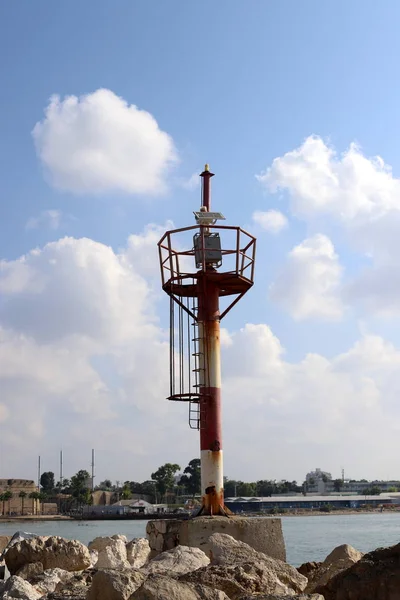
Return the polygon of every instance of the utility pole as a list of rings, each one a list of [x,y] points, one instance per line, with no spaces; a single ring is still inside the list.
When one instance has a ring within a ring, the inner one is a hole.
[[[60,470],[59,474],[60,490],[60,492],[63,484],[63,451],[61,448],[60,453]]]
[[[37,484],[38,492],[40,492],[40,488],[41,470],[41,458],[42,457],[38,456],[38,479]]]
[[[96,450],[92,449],[92,453],[91,472],[91,477],[92,483],[91,487],[93,493],[94,490],[94,486],[95,470],[95,451]]]

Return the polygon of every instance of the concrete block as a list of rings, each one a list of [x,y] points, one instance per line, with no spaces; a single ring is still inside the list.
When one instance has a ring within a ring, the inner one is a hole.
[[[277,559],[286,561],[286,552],[281,523],[281,519],[273,518],[250,518],[233,516],[228,518],[216,516],[212,517],[205,516],[187,520],[168,520],[162,521],[163,525],[158,521],[150,521],[147,526],[148,537],[153,556],[177,545],[181,545],[200,548],[209,556],[210,550],[207,539],[214,533],[224,533],[230,535],[235,539],[244,542],[258,551]]]

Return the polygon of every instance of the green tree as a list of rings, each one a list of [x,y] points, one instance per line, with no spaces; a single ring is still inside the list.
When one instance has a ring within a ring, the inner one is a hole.
[[[334,490],[339,493],[343,486],[343,482],[342,479],[335,479],[333,482]]]
[[[236,497],[237,483],[239,483],[235,480],[230,480],[229,478],[225,477],[224,478],[224,493],[225,497]]]
[[[111,490],[112,486],[112,484],[111,480],[107,479],[99,483],[99,485],[98,488],[102,490]]]
[[[91,493],[88,484],[90,477],[89,473],[85,470],[79,470],[75,475],[71,477],[71,489],[72,495],[75,499],[78,504],[91,504]]]
[[[142,484],[137,484],[137,488],[132,489],[132,484],[136,483],[135,482],[131,482],[131,489],[132,493],[136,493],[148,496],[152,499],[150,501],[157,504],[157,500],[155,492],[155,486],[153,481],[147,480],[146,481],[141,483]]]
[[[184,473],[180,479],[179,485],[184,487],[192,496],[201,492],[201,463],[200,459],[196,458],[191,460],[186,468],[184,469]]]
[[[380,495],[382,492],[381,488],[375,485],[376,486],[371,486],[370,488],[366,488],[362,493],[362,495]]]
[[[176,472],[180,470],[180,466],[178,464],[166,463],[166,464],[158,468],[158,470],[151,474],[151,478],[156,482],[157,491],[160,493],[161,497],[165,497],[166,493],[174,487],[174,476]]]
[[[122,499],[128,500],[127,499],[132,499],[132,493],[130,489],[129,482],[125,482],[123,487],[122,490],[122,495],[121,493]]]
[[[270,497],[275,491],[276,485],[274,481],[266,480],[259,480],[258,482],[257,480],[257,485],[258,495],[264,497]]]
[[[44,492],[49,495],[53,493],[55,486],[55,480],[54,473],[50,471],[48,472],[44,472],[41,476],[40,480],[40,484]]]
[[[21,514],[24,515],[24,505],[25,499],[28,493],[22,490],[19,493],[19,498],[21,498]]]
[[[10,491],[8,490],[4,492],[3,497],[3,515],[5,511],[5,502],[8,502],[8,512],[10,515],[10,501],[13,497],[13,493]]]
[[[248,483],[239,481],[238,483],[237,481],[237,495],[240,496],[248,497],[252,496],[253,497],[257,495],[257,484],[253,482],[254,483]]]

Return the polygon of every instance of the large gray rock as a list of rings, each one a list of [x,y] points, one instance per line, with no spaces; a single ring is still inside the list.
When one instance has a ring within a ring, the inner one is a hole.
[[[126,600],[142,585],[146,578],[144,574],[132,568],[126,571],[104,570],[97,571],[93,577],[92,583],[87,596],[87,600]]]
[[[132,594],[131,600],[229,600],[229,597],[222,591],[196,584],[185,583],[169,577],[161,575],[153,575],[146,580],[141,587]]]
[[[15,544],[9,548],[5,554],[5,559],[7,567],[12,575],[16,573],[20,568],[27,564],[41,562],[44,569],[50,569],[59,568],[68,571],[79,571],[88,568],[91,564],[89,549],[80,542],[76,540],[67,540],[57,536],[50,537],[36,537],[32,539],[25,539]]]
[[[182,574],[189,573],[195,570],[208,565],[210,561],[203,551],[197,548],[178,546],[170,550],[163,552],[151,560],[142,570],[147,574]]]
[[[89,551],[98,550],[98,559],[96,563],[96,569],[111,569],[122,570],[130,568],[130,565],[127,558],[126,544],[120,539],[115,539],[111,537],[96,537],[89,545]]]
[[[45,570],[41,575],[31,582],[36,590],[42,595],[48,594],[53,592],[60,587],[60,584],[64,584],[70,580],[74,576],[72,572],[57,568]]]
[[[90,569],[79,573],[73,573],[70,579],[66,581],[58,583],[55,591],[47,595],[47,599],[56,600],[56,597],[60,596],[60,600],[70,599],[71,600],[86,599],[87,594],[92,581],[94,570]]]
[[[351,566],[332,577],[325,585],[321,585],[316,588],[316,592],[322,594],[326,600],[400,600],[400,544],[391,547],[378,549],[365,555]]]
[[[126,544],[127,559],[131,566],[135,568],[140,568],[144,566],[149,560],[151,551],[149,543],[147,539],[143,538],[134,539]]]
[[[283,586],[297,593],[303,592],[307,584],[307,578],[299,573],[295,568],[280,560],[271,557],[257,551],[249,545],[237,540],[230,536],[225,534],[215,533],[208,540],[210,551],[212,565],[228,566],[243,563],[243,562],[250,563],[254,562],[265,566],[265,571],[269,573],[272,579],[276,578]]]
[[[26,580],[28,580],[36,576],[41,574],[44,570],[43,565],[40,561],[35,563],[29,563],[20,568],[17,572],[16,575]]]
[[[334,549],[319,566],[318,568],[308,574],[308,583],[305,591],[312,593],[320,586],[327,584],[329,580],[342,571],[344,571],[357,562],[362,558],[363,554],[351,546],[346,544],[344,544]]]
[[[25,580],[21,578],[16,576],[11,576],[5,583],[3,590],[3,600],[7,600],[13,598],[17,598],[23,600],[37,600],[42,596],[30,583]]]
[[[252,561],[229,565],[210,565],[179,577],[179,580],[194,584],[199,584],[224,591],[231,600],[237,600],[242,596],[246,594],[257,594],[264,593],[274,595],[293,595],[296,593],[294,589],[281,581],[275,572],[267,567],[265,563]]]
[[[119,540],[123,541],[124,544],[127,544],[128,542],[128,540],[126,536],[121,534],[115,534],[110,537],[115,540]]]

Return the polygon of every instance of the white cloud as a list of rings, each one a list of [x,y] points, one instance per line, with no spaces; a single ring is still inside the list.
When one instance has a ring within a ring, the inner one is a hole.
[[[342,268],[331,241],[326,235],[318,234],[305,240],[290,251],[287,262],[270,288],[270,297],[281,306],[285,307],[295,319],[302,319],[311,317],[330,318],[337,319],[342,315],[343,307],[340,298],[340,285]]]
[[[158,249],[157,243],[166,231],[174,229],[174,225],[172,221],[168,221],[162,226],[152,223],[147,225],[142,233],[138,234],[133,234],[129,236],[126,249],[124,252],[124,258],[133,269],[144,276],[156,276],[159,280],[160,274],[160,269]]]
[[[291,197],[293,213],[310,218],[317,213],[329,214],[345,221],[359,219],[376,219],[391,210],[400,210],[398,200],[400,193],[400,181],[393,177],[390,167],[385,164],[381,157],[367,159],[356,144],[351,144],[348,150],[340,156],[319,137],[310,135],[300,147],[287,153],[282,157],[275,158],[271,166],[262,174],[257,176],[258,180],[271,191],[287,190]]]
[[[36,124],[32,133],[35,143],[37,153],[53,185],[58,188],[78,193],[102,193],[114,191],[137,194],[156,194],[164,192],[166,188],[166,176],[171,165],[177,161],[177,155],[172,138],[159,128],[157,121],[151,114],[127,102],[108,89],[100,89],[92,93],[79,97],[69,96],[62,100],[57,96],[52,97],[45,111],[45,118]]]
[[[339,155],[318,136],[310,136],[300,147],[274,159],[271,166],[257,178],[271,192],[286,191],[289,195],[292,214],[308,221],[318,218],[318,227],[329,227],[333,221],[342,226],[347,235],[352,249],[368,258],[371,266],[356,275],[343,292],[346,301],[361,303],[368,311],[389,314],[400,314],[400,280],[397,276],[397,258],[400,252],[400,179],[393,176],[392,170],[381,157],[367,158],[356,144],[351,144],[347,151]]]
[[[40,225],[44,225],[53,230],[57,230],[59,227],[61,222],[62,214],[60,210],[50,209],[52,210],[48,210],[42,211],[38,217],[33,217],[29,218],[25,226],[26,230],[34,229],[38,228]]]
[[[395,442],[400,426],[400,412],[397,401],[400,380],[398,373],[400,362],[400,351],[377,336],[363,336],[353,347],[329,360],[320,354],[309,354],[299,362],[291,363],[284,360],[284,351],[279,341],[265,324],[249,324],[232,336],[233,344],[224,350],[224,383],[223,396],[226,408],[224,414],[226,437],[225,447],[226,471],[230,476],[242,477],[246,473],[246,480],[260,476],[276,478],[293,474],[299,481],[305,476],[307,466],[318,456],[318,463],[339,476],[340,465],[345,465],[348,473],[355,477],[388,477],[397,472]],[[279,456],[279,461],[269,462],[268,466],[260,470],[260,456]],[[380,447],[379,453],[373,452],[370,436],[374,436],[374,447]],[[303,466],[294,473],[294,464]],[[354,447],[364,450],[355,453]]]
[[[255,211],[252,216],[252,220],[257,224],[263,229],[271,233],[276,234],[283,230],[288,225],[288,221],[285,215],[279,211],[272,209],[264,212],[260,211]]]
[[[191,191],[196,189],[200,187],[200,183],[201,179],[199,175],[199,173],[193,173],[189,178],[185,179],[180,179],[180,185],[185,189]]]

